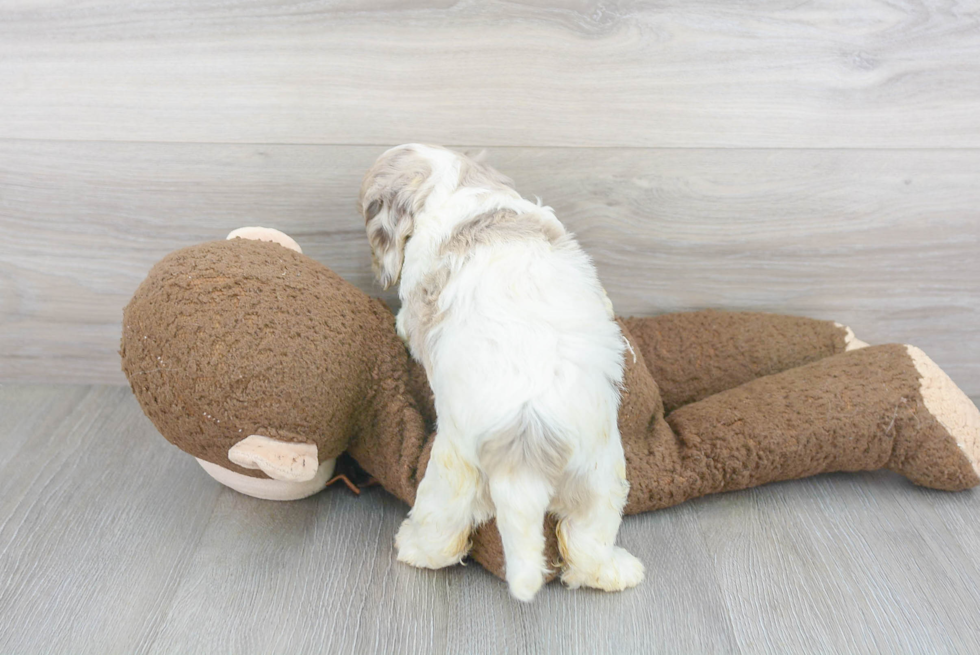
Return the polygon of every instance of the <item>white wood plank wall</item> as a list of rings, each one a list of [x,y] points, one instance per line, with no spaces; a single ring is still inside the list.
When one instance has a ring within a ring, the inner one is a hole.
[[[123,382],[116,355],[121,309],[151,265],[167,252],[251,223],[275,226],[295,236],[310,254],[373,294],[367,247],[353,206],[361,173],[384,147],[411,140],[488,150],[490,161],[556,210],[594,255],[618,312],[637,315],[706,307],[766,310],[841,320],[865,340],[913,342],[926,350],[973,397],[980,389],[980,2],[740,2],[685,0],[654,2],[379,2],[10,0],[0,3],[0,381]]]

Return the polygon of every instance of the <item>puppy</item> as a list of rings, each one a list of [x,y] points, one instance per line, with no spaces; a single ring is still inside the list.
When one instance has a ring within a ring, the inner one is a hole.
[[[521,198],[509,179],[487,166],[443,148],[408,143],[385,152],[365,175],[359,198],[378,279],[385,289],[398,282],[401,302],[395,325],[414,357],[424,365],[436,400],[437,430],[429,464],[418,489],[415,505],[395,536],[399,560],[418,567],[439,568],[460,562],[467,555],[472,527],[495,517],[504,548],[507,583],[514,598],[529,602],[538,591],[548,570],[544,555],[543,522],[548,511],[559,517],[558,536],[563,565],[562,580],[572,588],[584,585],[611,591],[631,587],[643,580],[642,562],[614,544],[628,490],[617,416],[626,344],[591,261],[549,208]]]

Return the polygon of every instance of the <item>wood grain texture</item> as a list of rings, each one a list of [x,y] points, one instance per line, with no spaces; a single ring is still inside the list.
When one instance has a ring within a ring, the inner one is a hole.
[[[216,485],[191,458],[166,443],[143,416],[128,390],[117,387],[0,385],[0,651],[7,653],[342,652],[464,654],[495,653],[794,653],[841,652],[968,653],[980,649],[976,618],[980,612],[980,570],[974,556],[980,546],[980,492],[946,493],[920,489],[891,473],[829,475],[695,500],[674,508],[626,518],[618,540],[646,563],[647,581],[620,595],[548,585],[530,606],[510,600],[504,584],[474,564],[434,572],[413,569],[394,561],[393,538],[407,508],[377,487],[355,497],[341,485],[304,501],[277,503],[248,498]]]
[[[713,567],[724,590],[739,645],[755,652],[788,653],[805,644],[808,652],[972,652],[980,647],[980,633],[964,629],[980,607],[973,545],[965,549],[955,536],[956,527],[948,525],[934,510],[933,504],[962,501],[913,486],[887,472],[855,476],[838,474],[766,487],[719,499],[709,510],[699,512]]]
[[[187,457],[161,440],[125,388],[28,387],[0,387],[4,422],[17,427],[1,436],[3,448],[20,442],[20,449],[0,467],[0,651],[14,653],[92,652],[136,652],[143,642],[153,639],[221,491],[189,466]],[[55,410],[38,417],[38,403],[47,403]]]
[[[114,0],[74,3],[15,0],[0,7],[0,138],[259,143],[392,144],[409,141],[521,146],[728,147],[980,147],[980,7],[974,2],[854,0],[798,3],[784,0],[734,4],[715,0],[639,2],[532,0],[508,3],[423,1],[168,0],[164,2]]]
[[[827,151],[821,150],[702,150],[498,148],[488,152],[490,162],[514,178],[520,191],[550,204],[593,256],[618,313],[644,315],[709,307],[786,313],[841,321],[853,327],[860,338],[873,343],[908,342],[923,348],[971,395],[980,394],[980,258],[980,150]],[[381,294],[371,277],[369,251],[354,205],[361,175],[381,149],[371,147],[7,142],[0,146],[0,380],[122,382],[117,353],[121,310],[154,262],[173,249],[222,237],[236,226],[259,224],[277,227],[294,236],[308,253],[369,293]]]

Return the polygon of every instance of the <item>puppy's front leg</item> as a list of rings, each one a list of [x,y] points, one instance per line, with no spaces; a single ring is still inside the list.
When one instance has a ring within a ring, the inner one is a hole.
[[[406,329],[405,327],[406,313],[405,307],[402,307],[396,315],[395,326],[397,335],[407,347],[409,345],[409,341]]]
[[[440,433],[436,435],[427,469],[418,489],[414,506],[398,531],[395,541],[398,552],[398,560],[422,568],[438,569],[458,563],[467,555],[470,545],[469,538],[472,525],[488,518],[489,511],[478,502],[481,481],[479,471],[462,456],[450,439]]]

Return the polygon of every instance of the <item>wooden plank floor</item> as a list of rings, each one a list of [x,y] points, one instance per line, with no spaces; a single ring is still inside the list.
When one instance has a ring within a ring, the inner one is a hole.
[[[488,160],[515,180],[519,190],[550,205],[595,260],[603,283],[619,314],[645,315],[707,307],[796,314],[846,323],[865,341],[912,343],[922,348],[970,395],[980,394],[980,257],[980,150],[942,151],[491,148]],[[0,320],[0,381],[125,383],[117,359],[122,309],[154,263],[171,250],[222,237],[236,227],[258,224],[276,227],[294,236],[308,254],[370,294],[382,295],[371,274],[369,247],[355,204],[362,175],[382,149],[372,146],[285,146],[176,144],[0,142]],[[397,300],[393,289],[383,297]]]
[[[505,146],[944,148],[980,147],[980,27],[977,3],[904,0],[733,3],[715,0],[677,2],[528,0],[510,2],[418,0],[403,2],[368,0],[104,0],[56,4],[12,0],[0,5],[0,138],[130,141],[391,145],[408,141]]]
[[[619,594],[567,590],[553,583],[529,606],[510,600],[504,585],[475,564],[432,573],[415,570],[393,561],[393,535],[407,508],[378,488],[356,497],[338,487],[293,504],[259,501],[219,487],[186,455],[167,444],[146,419],[128,389],[115,386],[0,385],[0,653],[346,652],[417,653],[696,653],[974,653],[980,651],[980,565],[980,492],[946,493],[918,489],[893,474],[830,475],[698,500],[679,507],[626,519],[619,540],[646,563],[649,578],[638,588]]]
[[[368,248],[354,205],[362,173],[384,147],[418,140],[489,152],[489,161],[516,180],[519,190],[552,205],[593,256],[618,311],[638,315],[711,307],[782,312],[845,322],[867,341],[913,343],[925,349],[969,394],[980,394],[980,257],[980,5],[974,1],[874,0],[733,3],[726,0],[522,0],[516,3],[485,0],[90,0],[80,3],[7,0],[0,10],[0,382],[123,383],[117,362],[120,310],[154,262],[173,249],[221,236],[245,224],[267,224],[297,236],[307,252],[365,290],[377,292],[371,281]]]

